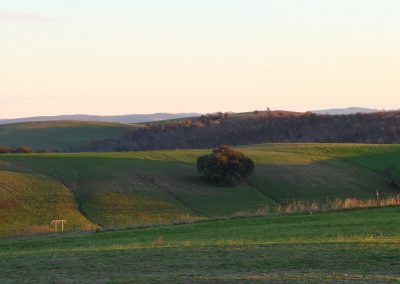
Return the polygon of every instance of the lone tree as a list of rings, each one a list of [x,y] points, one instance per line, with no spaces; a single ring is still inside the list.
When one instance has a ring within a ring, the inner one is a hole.
[[[219,185],[231,186],[244,180],[253,173],[255,165],[251,159],[246,157],[243,153],[238,151],[227,145],[221,145],[210,154],[198,157],[197,162],[197,170],[202,174],[204,179],[208,182]]]

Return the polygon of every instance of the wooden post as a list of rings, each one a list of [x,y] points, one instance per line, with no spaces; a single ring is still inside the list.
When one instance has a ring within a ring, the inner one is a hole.
[[[61,224],[61,232],[65,231],[64,230],[64,224],[68,223],[67,222],[67,220],[52,220],[52,224],[54,224],[55,228],[55,232],[58,232],[58,225]]]
[[[378,190],[376,190],[376,198],[378,206],[380,206],[380,195]]]
[[[64,231],[64,223],[68,222],[65,220],[61,220],[62,232]]]

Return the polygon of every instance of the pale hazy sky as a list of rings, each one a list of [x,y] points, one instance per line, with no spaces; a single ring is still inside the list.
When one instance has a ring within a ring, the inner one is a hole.
[[[304,110],[337,107],[359,106],[390,109],[400,107],[400,1],[396,0],[0,0],[0,117],[86,113],[91,114],[113,114],[171,112],[247,111],[269,107],[273,109]]]

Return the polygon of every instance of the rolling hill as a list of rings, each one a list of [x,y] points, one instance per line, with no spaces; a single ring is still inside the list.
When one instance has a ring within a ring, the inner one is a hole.
[[[0,125],[0,146],[24,146],[39,150],[45,149],[61,152],[102,152],[178,149],[206,149],[225,144],[234,146],[267,143],[355,143],[378,144],[392,144],[400,142],[400,112],[382,112],[347,115],[319,115],[311,113],[301,113],[281,111],[258,111],[250,113],[220,113],[191,118],[185,118],[137,124],[128,124],[101,122],[71,121],[57,121],[35,122]]]
[[[68,230],[85,230],[97,227],[116,227],[136,225],[161,224],[207,219],[256,211],[261,208],[274,208],[294,200],[304,200],[324,202],[328,199],[351,197],[364,198],[374,198],[376,189],[382,194],[399,193],[400,161],[400,145],[309,144],[270,144],[245,147],[240,149],[256,161],[256,171],[247,184],[232,188],[217,187],[206,184],[201,180],[195,170],[195,159],[208,150],[185,150],[112,153],[40,154],[28,154],[0,155],[0,173],[3,177],[0,188],[0,217],[2,225],[0,236],[22,234],[28,231],[51,229],[49,222],[57,218],[69,218]]]
[[[59,121],[49,121],[45,122],[32,122],[0,125],[0,146],[24,146],[29,147],[35,150],[39,150],[46,149],[54,151],[70,151],[94,139],[105,139],[114,137],[120,135],[128,130],[133,130],[139,127],[134,125],[114,123],[98,122]]]

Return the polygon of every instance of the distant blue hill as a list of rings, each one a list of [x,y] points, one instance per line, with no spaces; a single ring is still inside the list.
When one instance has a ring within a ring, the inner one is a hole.
[[[198,113],[179,113],[175,114],[167,113],[156,113],[154,114],[139,114],[121,115],[109,116],[87,115],[83,114],[71,115],[49,116],[42,116],[22,118],[10,119],[0,119],[0,124],[20,123],[27,122],[56,121],[88,121],[103,122],[126,123],[143,123],[147,122],[167,120],[183,118],[194,117],[202,115]]]
[[[355,107],[352,107],[348,108],[339,108],[320,110],[316,110],[310,111],[317,114],[323,114],[338,115],[342,115],[360,113],[372,113],[381,111],[382,110],[367,108]]]

